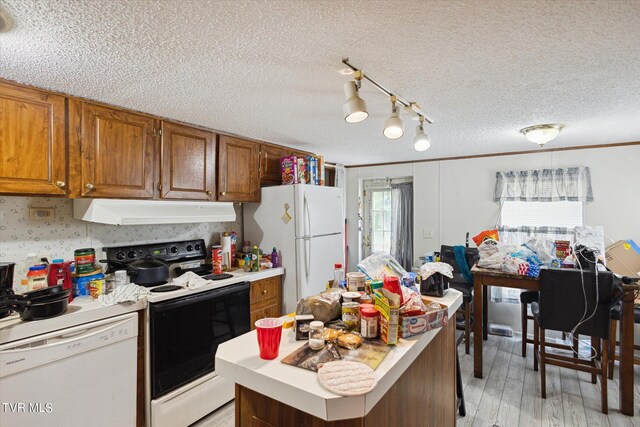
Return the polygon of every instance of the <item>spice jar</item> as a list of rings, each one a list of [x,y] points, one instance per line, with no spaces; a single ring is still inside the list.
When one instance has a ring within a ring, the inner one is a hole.
[[[319,350],[323,348],[325,343],[324,336],[324,325],[322,321],[313,321],[310,323],[309,336],[309,347],[314,350]]]
[[[377,333],[378,311],[373,304],[363,304],[360,306],[361,324],[361,333],[362,337],[367,338],[373,338],[377,337]]]

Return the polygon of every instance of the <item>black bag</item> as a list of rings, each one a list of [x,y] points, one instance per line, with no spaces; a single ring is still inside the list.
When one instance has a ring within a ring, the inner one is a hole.
[[[435,273],[428,278],[420,280],[420,293],[427,296],[442,297],[447,294],[449,287],[449,278],[439,273]]]

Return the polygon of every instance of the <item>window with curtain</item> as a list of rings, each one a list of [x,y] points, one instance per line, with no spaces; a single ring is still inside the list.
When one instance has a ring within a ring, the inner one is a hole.
[[[389,253],[406,269],[410,271],[413,260],[413,186],[410,179],[399,178],[395,179],[376,179],[363,181],[363,195],[361,239],[362,243],[362,258],[381,251]]]
[[[500,215],[498,219],[498,229],[501,241],[512,244],[520,245],[532,237],[540,237],[552,240],[561,240],[574,241],[575,227],[584,225],[583,220],[584,203],[593,201],[589,167],[573,167],[569,168],[497,172],[494,196],[494,201],[501,204]],[[520,290],[493,286],[491,290],[491,300],[497,302],[508,302],[519,303]]]

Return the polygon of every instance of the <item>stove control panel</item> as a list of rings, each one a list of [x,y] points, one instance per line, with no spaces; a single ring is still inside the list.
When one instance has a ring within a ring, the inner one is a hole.
[[[188,260],[207,259],[207,246],[203,239],[186,241],[168,242],[139,245],[112,247],[103,248],[108,260],[126,263],[139,259],[151,258],[158,259],[168,262],[183,262]]]

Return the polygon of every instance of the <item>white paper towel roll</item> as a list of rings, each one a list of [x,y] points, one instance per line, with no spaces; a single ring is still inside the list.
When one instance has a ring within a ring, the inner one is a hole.
[[[223,266],[224,265],[228,267],[226,268],[230,267],[231,253],[231,237],[229,236],[221,236],[221,250]]]

